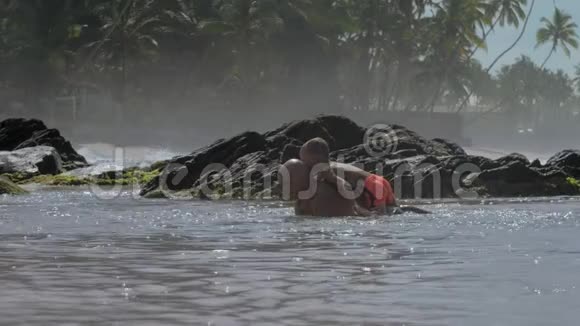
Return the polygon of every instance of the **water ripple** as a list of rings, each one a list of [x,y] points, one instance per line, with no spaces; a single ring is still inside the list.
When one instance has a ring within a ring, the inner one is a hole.
[[[575,304],[579,299],[577,271],[580,267],[578,240],[580,212],[576,201],[538,202],[505,201],[494,205],[449,203],[431,206],[435,213],[429,216],[403,216],[368,219],[307,219],[294,217],[290,208],[280,204],[177,202],[134,200],[128,195],[109,201],[98,200],[83,191],[41,191],[30,196],[0,199],[0,303],[1,325],[114,324],[229,325],[236,324],[330,324],[334,325],[371,324],[391,325],[498,324],[522,325],[539,324],[575,324],[577,317]]]

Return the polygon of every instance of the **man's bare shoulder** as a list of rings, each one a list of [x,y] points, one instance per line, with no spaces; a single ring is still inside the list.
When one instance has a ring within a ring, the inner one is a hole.
[[[354,177],[358,179],[365,179],[372,174],[362,169],[350,164],[341,163],[335,162],[331,162],[331,168],[336,171],[336,173],[340,175],[341,174],[345,175],[346,177],[350,179]]]

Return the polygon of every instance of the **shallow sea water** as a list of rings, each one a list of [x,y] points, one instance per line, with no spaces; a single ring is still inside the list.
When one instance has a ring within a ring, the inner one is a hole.
[[[577,199],[527,201],[511,200],[471,204],[450,203],[426,206],[435,214],[372,218],[303,219],[293,216],[291,209],[282,203],[230,202],[201,202],[134,199],[128,192],[112,200],[99,200],[90,191],[42,190],[24,197],[0,197],[0,325],[369,325],[577,325],[580,315],[580,203]]]

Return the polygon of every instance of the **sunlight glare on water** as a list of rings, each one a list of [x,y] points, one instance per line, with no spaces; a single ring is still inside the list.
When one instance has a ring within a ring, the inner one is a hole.
[[[367,219],[356,218],[308,219],[294,217],[290,208],[278,203],[233,202],[229,203],[159,201],[135,200],[129,194],[113,200],[99,200],[84,191],[40,191],[26,197],[0,197],[0,325],[112,324],[231,325],[287,324],[348,325],[358,324],[417,325],[543,325],[550,324],[575,325],[578,317],[580,254],[578,239],[580,228],[580,210],[577,200],[505,201],[489,204],[442,204],[429,207],[435,214],[424,216],[413,215]]]

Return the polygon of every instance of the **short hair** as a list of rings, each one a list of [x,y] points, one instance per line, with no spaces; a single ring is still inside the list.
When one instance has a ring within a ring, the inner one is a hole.
[[[312,154],[323,157],[329,157],[330,150],[328,144],[324,139],[320,138],[315,138],[306,142],[303,146],[304,151],[310,154]]]

